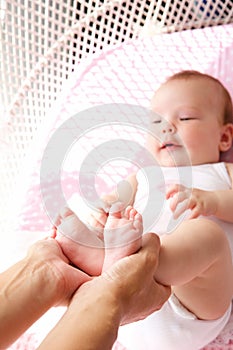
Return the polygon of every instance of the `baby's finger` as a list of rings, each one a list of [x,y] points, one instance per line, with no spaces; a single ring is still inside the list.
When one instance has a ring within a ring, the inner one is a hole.
[[[56,238],[57,232],[57,227],[55,226],[53,226],[51,230],[50,235],[49,237],[52,238]]]
[[[107,202],[103,202],[102,204],[102,208],[105,213],[109,213],[110,207],[111,209],[111,204]]]
[[[130,214],[133,207],[131,206],[127,206],[124,213],[124,217],[127,219],[131,218],[130,217]]]
[[[67,207],[63,207],[57,215],[54,221],[54,225],[55,229],[57,227],[61,224],[62,220],[69,216],[73,215],[74,213],[71,209]]]
[[[74,213],[69,207],[66,207],[62,208],[62,209],[59,214],[62,219],[63,219],[74,214]]]
[[[88,224],[92,227],[101,229],[104,228],[107,218],[107,217],[106,213],[91,213],[88,218]]]
[[[112,215],[117,218],[122,218],[122,212],[125,208],[125,207],[124,203],[120,202],[115,202],[111,207],[109,213],[109,215]]]
[[[176,184],[169,186],[168,190],[166,192],[166,199],[168,199],[172,197],[176,194],[182,191],[185,191],[186,187],[180,184]]]
[[[195,219],[199,217],[200,215],[200,211],[198,207],[194,207],[196,208],[191,209],[191,213],[188,219],[190,220],[191,219]]]
[[[95,207],[97,211],[105,211],[103,212],[108,213],[110,209],[111,205],[111,203],[110,203],[106,200],[99,199],[99,200],[94,203],[94,207]]]
[[[176,211],[178,205],[187,199],[187,194],[184,192],[180,192],[178,193],[177,193],[171,198],[170,203],[170,208],[173,212]]]
[[[135,216],[137,213],[136,209],[132,208],[131,209],[129,213],[129,219],[133,220],[135,217]]]
[[[177,205],[175,210],[173,214],[174,219],[178,219],[188,208],[189,210],[189,199],[186,199],[184,200]]]
[[[54,222],[54,223],[53,227],[56,228],[61,224],[61,215],[59,214],[55,217]]]

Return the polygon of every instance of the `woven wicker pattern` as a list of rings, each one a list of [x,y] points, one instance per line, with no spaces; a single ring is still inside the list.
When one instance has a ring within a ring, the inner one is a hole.
[[[80,60],[84,59],[92,53],[109,45],[121,42],[131,38],[135,38],[140,33],[148,29],[152,32],[170,32],[187,29],[200,28],[206,26],[230,23],[233,19],[232,1],[222,0],[185,1],[181,0],[157,1],[147,1],[98,0],[92,2],[71,0],[55,1],[37,0],[33,1],[27,0],[2,0],[0,35],[1,41],[1,49],[0,53],[1,71],[0,82],[3,87],[1,91],[4,109],[10,114],[22,113],[29,118],[32,114],[37,116],[38,124],[56,96],[63,82]]]

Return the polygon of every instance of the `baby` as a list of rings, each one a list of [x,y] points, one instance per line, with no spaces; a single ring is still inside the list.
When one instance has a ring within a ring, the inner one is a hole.
[[[154,277],[160,283],[172,286],[172,295],[162,309],[143,320],[123,327],[119,333],[119,341],[130,350],[157,349],[169,350],[173,349],[196,350],[204,346],[214,339],[224,327],[230,316],[233,287],[233,270],[232,266],[233,240],[232,224],[233,190],[232,192],[233,164],[220,162],[220,155],[231,148],[233,134],[232,113],[232,102],[228,92],[219,81],[208,75],[193,71],[183,71],[169,78],[155,93],[152,99],[151,108],[155,115],[151,116],[147,145],[148,149],[155,157],[164,176],[167,204],[164,216],[169,222],[171,212],[175,219],[187,212],[185,220],[174,226],[168,235],[166,226],[160,227],[160,222],[154,217],[154,225],[151,230],[161,235],[161,247],[158,268]],[[64,226],[73,220],[73,227],[80,225],[79,219],[72,213],[66,217],[60,217],[61,221],[59,228],[63,232],[57,238],[67,255],[75,265],[94,275],[100,273],[101,269],[122,255],[132,253],[139,248],[142,231],[143,208],[146,200],[142,169],[137,174],[130,176],[128,180],[134,196],[125,199],[122,204],[111,207],[109,214],[104,208],[99,208],[99,212],[92,213],[92,225],[89,229],[84,226],[82,233],[94,240],[91,248],[78,244],[71,244],[69,237],[80,242],[77,231],[70,233],[71,229]],[[180,178],[177,184],[176,170],[189,170],[192,177],[192,189],[189,185],[191,179]],[[111,194],[102,199],[107,203],[117,201],[117,195]],[[158,191],[158,178],[154,177],[154,191]],[[124,210],[126,203],[131,205]],[[151,216],[155,210],[152,205]],[[97,234],[92,231],[95,226]],[[152,173],[154,169],[146,169]]]

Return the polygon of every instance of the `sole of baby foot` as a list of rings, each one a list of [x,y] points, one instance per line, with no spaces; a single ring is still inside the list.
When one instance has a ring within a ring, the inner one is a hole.
[[[111,212],[108,218],[105,228],[104,232],[105,254],[103,269],[104,270],[110,266],[116,261],[124,257],[132,254],[138,251],[141,247],[141,239],[143,231],[142,217],[132,206],[128,206],[123,213],[119,216],[119,212]]]
[[[72,264],[87,273],[91,275],[96,275],[100,274],[102,267],[104,256],[104,245],[102,240],[92,231],[73,213],[73,214],[66,217],[62,219],[62,221],[57,230],[57,236],[56,238],[62,248],[63,252]]]
[[[80,244],[65,236],[59,233],[56,238],[64,254],[69,260],[72,265],[78,268],[91,276],[98,276],[101,272],[104,259],[104,250],[102,246],[102,248],[94,247],[89,246]]]

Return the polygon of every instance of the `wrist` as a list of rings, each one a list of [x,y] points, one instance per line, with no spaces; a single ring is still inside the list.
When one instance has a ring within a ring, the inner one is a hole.
[[[1,305],[0,312],[0,332],[1,336],[0,343],[0,348],[5,348],[18,338],[29,327],[39,318],[52,306],[54,305],[56,284],[53,286],[51,281],[52,275],[48,270],[48,266],[40,261],[26,257],[14,265],[0,275],[0,283],[1,287],[0,300]]]
[[[42,255],[37,256],[33,255],[28,257],[24,259],[24,263],[26,267],[27,278],[30,280],[31,286],[31,295],[34,295],[34,301],[36,307],[40,305],[48,308],[55,306],[63,300],[66,293],[66,289],[67,285],[65,276],[63,270],[64,261],[56,257],[51,255],[46,257]]]
[[[96,348],[94,350],[111,349],[116,339],[121,318],[121,310],[117,298],[117,294],[113,284],[105,280],[101,277],[97,277],[92,280],[85,283],[77,290],[73,297],[69,306],[62,319],[43,342],[38,349],[51,349],[62,350],[65,348],[76,348],[77,344],[83,349]],[[60,334],[65,334],[65,337],[60,337]],[[74,324],[78,324],[74,331]],[[59,343],[56,341],[59,337]]]
[[[101,276],[99,276],[86,283],[81,286],[75,294],[70,305],[76,304],[77,308],[86,310],[89,308],[93,310],[93,304],[95,305],[94,312],[101,314],[101,310],[106,310],[107,318],[116,320],[116,324],[120,324],[123,309],[121,301],[120,293],[115,283],[111,281],[107,280]],[[74,311],[75,309],[73,306],[72,308]],[[90,316],[92,313],[90,311]]]
[[[130,302],[130,298],[128,295],[130,288],[126,288],[123,280],[113,279],[115,278],[107,274],[103,274],[105,283],[106,281],[106,286],[103,285],[104,292],[103,292],[106,296],[105,301],[105,305],[111,305],[112,317],[115,318],[115,321],[118,326],[123,325],[129,323],[129,318],[131,321],[130,308],[131,310]],[[109,301],[106,304],[106,298]]]
[[[27,296],[32,309],[34,307],[35,311],[43,308],[45,311],[57,303],[57,298],[58,288],[63,284],[59,283],[60,279],[60,275],[51,262],[47,261],[42,257],[38,258],[31,256],[33,257],[27,257],[18,263],[21,265],[18,274],[18,284],[22,289],[22,298]]]
[[[218,212],[219,200],[218,196],[218,192],[214,191],[210,192],[210,200],[209,202],[210,212],[208,212],[208,215],[212,215],[217,216]]]
[[[93,288],[89,289],[91,294],[85,302],[80,304],[80,299],[77,300],[81,308],[84,312],[87,322],[86,327],[84,323],[84,327],[87,329],[92,325],[91,329],[95,329],[95,333],[93,335],[93,340],[94,344],[99,344],[94,350],[103,350],[103,344],[105,344],[105,349],[112,349],[113,344],[117,338],[118,331],[121,321],[123,310],[121,300],[117,297],[120,296],[118,290],[112,282],[106,281],[100,277],[99,282],[101,283],[93,284]],[[93,293],[95,293],[95,300],[93,300]],[[78,311],[75,307],[73,311]],[[78,315],[82,315],[81,311]],[[82,331],[85,332],[85,329]]]

